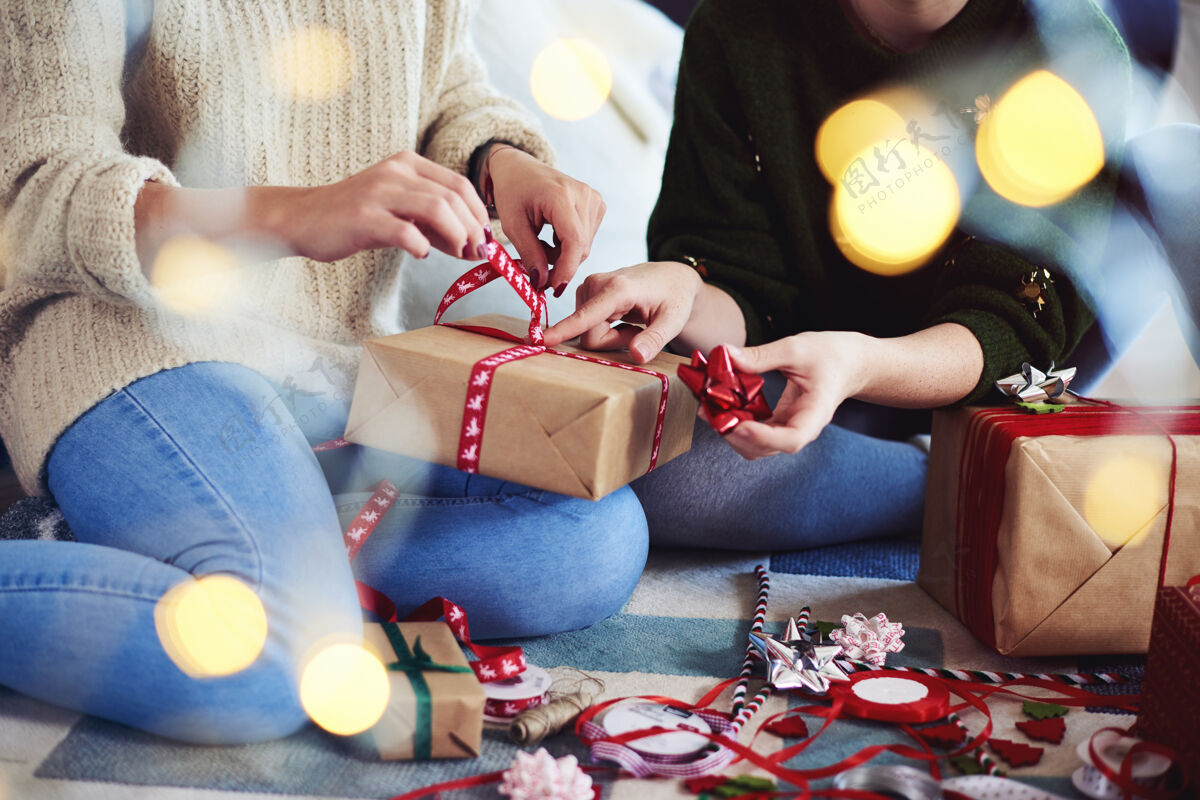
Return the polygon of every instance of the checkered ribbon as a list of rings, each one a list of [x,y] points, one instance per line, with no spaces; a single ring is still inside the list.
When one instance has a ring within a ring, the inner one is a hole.
[[[633,749],[627,742],[645,736],[654,735],[654,730],[632,732],[621,736],[612,736],[596,722],[589,719],[579,727],[579,733],[584,742],[591,744],[590,752],[594,760],[614,762],[636,777],[643,778],[653,775],[678,778],[692,778],[711,774],[728,766],[738,754],[715,740],[711,751],[699,759],[683,760],[678,757],[657,756],[643,753]],[[733,732],[733,726],[728,716],[717,711],[705,709],[694,709],[693,713],[707,721],[716,737]]]

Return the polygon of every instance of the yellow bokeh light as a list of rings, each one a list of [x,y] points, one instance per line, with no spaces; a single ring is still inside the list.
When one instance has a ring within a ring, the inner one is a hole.
[[[197,314],[212,311],[235,300],[240,281],[240,272],[236,257],[227,249],[206,239],[193,236],[179,236],[168,241],[159,250],[150,273],[150,281],[157,288],[159,300],[166,307],[180,314]]]
[[[982,175],[994,191],[1013,202],[1032,207],[1042,207],[1065,199],[1093,178],[1104,164],[1104,143],[1098,123],[1083,97],[1071,86],[1053,73],[1041,69],[1018,81],[994,106],[980,126],[976,141],[976,156]]]
[[[955,177],[947,164],[902,138],[880,140],[861,150],[849,160],[835,183],[830,212],[830,226],[835,241],[846,258],[864,270],[881,275],[899,275],[919,267],[942,245],[956,226],[961,210],[960,195]]]
[[[1123,546],[1149,523],[1167,503],[1169,464],[1135,452],[1120,454],[1106,459],[1099,463],[1089,478],[1085,494],[1084,515],[1089,525],[1111,550],[1115,550]]]
[[[885,92],[878,92],[868,97],[854,100],[840,107],[821,124],[815,139],[815,154],[817,162],[827,181],[835,185],[841,180],[846,169],[864,148],[871,148],[875,143],[895,139],[903,139],[907,136],[905,119],[915,115],[915,109],[923,106],[921,96],[911,90],[896,88]]]
[[[612,90],[612,71],[603,51],[589,40],[578,38],[565,38],[554,41],[539,53],[532,64],[530,83],[533,96],[544,112],[553,117],[566,121],[578,121],[594,114],[604,105]]]
[[[161,643],[167,654],[182,671],[193,677],[218,677],[236,673],[251,665],[261,652],[267,636],[267,618],[261,602],[253,591],[236,578],[224,575],[210,575],[193,580],[189,579],[171,588],[159,601],[155,609],[155,625]]]
[[[378,657],[359,645],[348,643],[335,643],[320,650],[304,667],[300,681],[300,697],[302,705],[311,719],[321,727],[335,734],[347,736],[367,730],[381,718],[390,699],[390,688],[387,671]]]
[[[272,85],[281,95],[301,101],[314,102],[328,99],[342,92],[352,80],[355,72],[355,60],[353,48],[344,34],[324,27],[312,26],[297,30],[274,44],[271,51],[269,73]]]

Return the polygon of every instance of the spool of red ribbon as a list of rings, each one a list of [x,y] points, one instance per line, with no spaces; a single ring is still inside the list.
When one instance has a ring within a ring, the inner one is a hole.
[[[677,374],[699,399],[711,426],[720,434],[726,434],[744,420],[762,420],[770,417],[772,412],[762,393],[764,381],[760,375],[741,372],[735,369],[728,351],[724,345],[714,347],[707,360],[699,350],[693,352],[691,364],[677,366]]]
[[[830,686],[831,693],[843,696],[845,712],[864,719],[901,723],[924,723],[944,718],[951,710],[950,694],[944,681],[917,673],[898,675],[879,675],[870,671],[850,675],[847,683]]]

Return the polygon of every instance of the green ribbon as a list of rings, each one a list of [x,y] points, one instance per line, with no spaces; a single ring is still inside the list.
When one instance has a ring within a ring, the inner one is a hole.
[[[387,665],[387,670],[406,673],[416,697],[416,715],[414,737],[414,759],[427,760],[431,757],[432,729],[432,702],[430,689],[422,673],[426,671],[439,671],[455,673],[469,673],[473,671],[467,666],[436,663],[424,649],[418,636],[410,650],[397,623],[384,623],[383,628],[395,653],[397,660]]]

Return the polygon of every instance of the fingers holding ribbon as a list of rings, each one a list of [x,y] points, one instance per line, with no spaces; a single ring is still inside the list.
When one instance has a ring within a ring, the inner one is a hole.
[[[534,287],[540,291],[551,287],[559,297],[590,252],[591,244],[604,216],[605,206],[598,192],[586,184],[571,178],[514,147],[496,144],[488,157],[488,172],[495,208],[504,230],[518,251],[529,273]],[[553,244],[547,245],[537,237],[546,223],[554,229]]]

